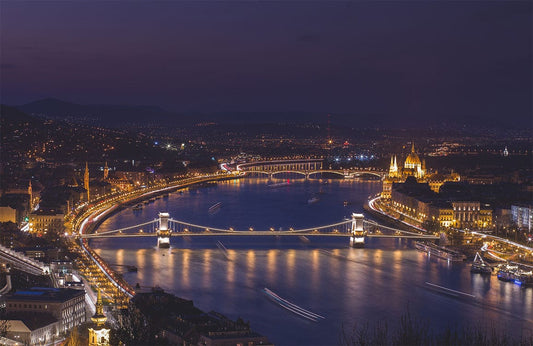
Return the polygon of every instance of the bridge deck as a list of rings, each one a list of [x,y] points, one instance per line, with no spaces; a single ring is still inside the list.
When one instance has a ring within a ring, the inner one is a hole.
[[[219,232],[201,232],[203,233],[186,232],[172,233],[170,237],[206,236],[315,236],[338,237],[351,237],[350,233],[341,232],[333,233],[307,232],[296,232],[264,231],[236,231],[234,232],[229,232],[225,233]],[[83,235],[82,238],[90,239],[95,238],[122,238],[145,237],[157,237],[157,233],[132,233],[110,234],[104,234],[100,235],[97,233],[93,234]],[[394,238],[417,239],[439,239],[439,237],[432,235],[426,235],[422,234],[418,235],[410,234],[406,235],[388,234],[367,234],[366,237],[373,238]]]

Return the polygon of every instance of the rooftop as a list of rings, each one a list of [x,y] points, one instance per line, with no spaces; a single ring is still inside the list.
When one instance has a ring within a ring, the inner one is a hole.
[[[74,289],[66,288],[58,288],[36,287],[31,287],[33,288],[23,290],[19,290],[13,293],[6,295],[6,299],[9,301],[18,300],[31,300],[40,301],[61,302],[65,302],[74,298],[84,295],[84,291]]]

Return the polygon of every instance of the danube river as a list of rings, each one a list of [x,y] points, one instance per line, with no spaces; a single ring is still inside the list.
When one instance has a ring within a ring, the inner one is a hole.
[[[170,249],[156,249],[156,238],[92,240],[91,245],[102,257],[124,274],[124,278],[133,285],[137,283],[146,288],[158,286],[181,297],[192,300],[203,311],[215,310],[233,319],[240,317],[250,322],[253,329],[266,336],[277,345],[329,345],[338,343],[341,329],[351,330],[357,324],[386,322],[391,330],[397,327],[400,317],[408,311],[429,323],[435,329],[466,325],[493,324],[518,336],[523,332],[530,332],[533,325],[533,289],[499,281],[495,278],[470,273],[469,263],[449,263],[416,251],[411,241],[390,239],[371,239],[364,249],[349,248],[347,238],[312,238],[307,239],[264,237],[191,237],[187,239],[172,238]],[[156,219],[158,212],[169,212],[172,218],[202,225],[246,230],[252,227],[257,230],[300,228],[335,223],[355,212],[362,212],[362,204],[381,189],[381,183],[376,181],[363,182],[334,180],[292,180],[288,186],[269,187],[266,179],[245,178],[240,180],[220,182],[215,185],[176,192],[145,206],[142,211],[124,210],[105,221],[100,227],[101,231],[116,229]],[[325,317],[317,322],[302,318],[270,300],[264,292],[265,287],[298,306]],[[427,282],[470,294],[460,297],[451,296],[431,289]],[[124,265],[135,265],[139,272],[124,272]],[[216,246],[220,240],[228,250],[227,255]],[[209,208],[219,201],[222,206],[210,214]]]

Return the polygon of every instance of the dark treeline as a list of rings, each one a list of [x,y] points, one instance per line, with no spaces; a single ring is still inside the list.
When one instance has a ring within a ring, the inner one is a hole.
[[[440,345],[459,346],[469,345],[488,346],[529,346],[533,345],[533,334],[531,330],[518,335],[513,334],[494,323],[481,324],[473,322],[472,324],[458,327],[450,327],[437,331],[432,328],[429,321],[412,315],[409,310],[401,316],[396,328],[389,328],[386,322],[379,322],[372,324],[367,322],[360,325],[355,325],[351,330],[347,330],[344,325],[340,334],[339,344],[345,346],[382,346],[391,345],[426,346]]]

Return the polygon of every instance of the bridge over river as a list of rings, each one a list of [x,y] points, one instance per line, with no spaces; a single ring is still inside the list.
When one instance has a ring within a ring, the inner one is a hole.
[[[252,228],[245,230],[236,230],[232,228],[219,228],[194,224],[188,222],[172,219],[168,213],[159,213],[159,218],[147,222],[113,230],[88,234],[81,234],[80,237],[84,239],[117,238],[140,237],[152,237],[157,238],[158,247],[170,247],[170,237],[227,236],[298,236],[302,237],[315,236],[321,236],[344,237],[349,238],[350,244],[355,247],[364,246],[365,238],[396,238],[435,240],[439,238],[432,234],[425,234],[398,229],[379,224],[371,220],[365,219],[363,214],[352,214],[351,219],[346,219],[336,223],[301,229],[276,230],[272,227],[268,230],[256,230]]]
[[[321,174],[326,173],[338,175],[344,178],[355,178],[367,175],[373,176],[382,179],[385,177],[385,172],[367,169],[328,169],[323,167],[323,160],[319,159],[288,159],[284,160],[256,161],[238,164],[233,168],[239,172],[243,172],[268,175],[270,178],[283,173],[289,173],[301,175],[305,178],[319,177]],[[226,170],[231,171],[232,169],[229,164],[223,164],[221,167]]]

